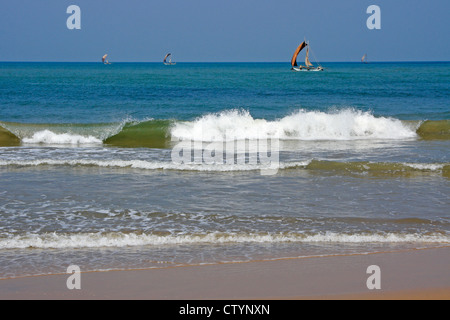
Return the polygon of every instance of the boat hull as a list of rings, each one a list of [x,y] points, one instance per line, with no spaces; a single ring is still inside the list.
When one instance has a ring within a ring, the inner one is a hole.
[[[290,70],[297,72],[311,72],[324,71],[324,69],[320,67],[314,68],[298,68],[294,67]]]

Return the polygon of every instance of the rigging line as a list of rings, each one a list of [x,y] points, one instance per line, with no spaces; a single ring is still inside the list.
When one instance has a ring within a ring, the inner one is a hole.
[[[310,52],[311,52],[316,63],[320,66],[321,66],[320,62],[317,61],[319,60],[317,60],[315,55],[312,49],[311,48],[310,46]]]

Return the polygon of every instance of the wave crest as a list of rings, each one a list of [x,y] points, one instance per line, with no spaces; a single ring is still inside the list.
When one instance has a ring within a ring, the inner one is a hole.
[[[27,167],[50,166],[75,166],[98,167],[116,169],[164,170],[202,172],[240,172],[261,170],[268,169],[265,164],[257,163],[235,164],[219,163],[209,164],[200,162],[184,163],[179,163],[168,161],[124,160],[66,159],[40,159],[36,160],[0,160],[0,167]],[[450,163],[406,163],[372,162],[363,161],[357,162],[347,162],[316,160],[310,160],[287,162],[280,162],[274,167],[278,170],[307,170],[311,172],[319,172],[335,174],[366,176],[406,176],[427,175],[441,175],[445,177],[450,177]]]
[[[413,138],[417,136],[414,130],[403,124],[400,120],[391,118],[377,117],[368,112],[357,111],[352,109],[346,109],[330,113],[300,110],[290,115],[278,120],[271,121],[253,118],[248,111],[236,110],[226,111],[216,114],[209,114],[191,122],[176,123],[171,130],[172,137],[176,139],[200,141],[221,141],[247,139],[266,139],[273,138],[283,140],[344,140],[367,139],[400,139]]]
[[[85,136],[74,134],[65,133],[59,134],[53,132],[49,130],[45,130],[34,133],[32,137],[22,139],[23,143],[32,144],[49,144],[51,145],[58,144],[56,145],[63,144],[77,145],[82,144],[102,144],[102,140],[90,135],[89,136]]]
[[[415,234],[389,233],[375,233],[371,234],[357,233],[353,234],[330,232],[311,234],[296,233],[276,234],[268,234],[270,233],[258,234],[247,233],[242,234],[213,232],[204,234],[178,235],[162,235],[115,232],[101,234],[97,233],[73,234],[58,234],[54,233],[42,234],[32,234],[14,237],[6,239],[0,239],[0,249],[46,248],[85,248],[118,247],[152,245],[230,244],[237,243],[283,243],[288,242],[311,243],[405,243],[434,243],[445,244],[450,242],[449,237],[440,233],[427,235]]]
[[[39,144],[66,144],[73,145],[96,144],[104,144],[117,147],[128,147],[169,148],[173,145],[173,141],[185,140],[211,142],[238,140],[275,139],[284,140],[370,140],[437,139],[446,140],[450,138],[450,120],[405,121],[388,117],[377,117],[370,113],[351,109],[338,110],[333,112],[311,111],[300,109],[293,113],[277,120],[256,119],[246,110],[230,110],[211,114],[207,114],[192,121],[146,119],[139,121],[125,119],[119,123],[103,124],[44,124],[0,123],[0,146],[16,146],[22,143]]]

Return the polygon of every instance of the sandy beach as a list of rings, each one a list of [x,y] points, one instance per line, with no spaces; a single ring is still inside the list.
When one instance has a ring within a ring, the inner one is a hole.
[[[357,255],[282,259],[267,261],[176,267],[145,270],[99,272],[80,273],[81,289],[69,290],[66,285],[68,274],[29,277],[0,280],[0,299],[141,299],[164,300],[196,300],[255,299],[260,300],[329,299],[450,299],[450,247],[441,248]],[[379,265],[381,289],[368,290],[366,282],[371,275],[365,272],[370,265]]]

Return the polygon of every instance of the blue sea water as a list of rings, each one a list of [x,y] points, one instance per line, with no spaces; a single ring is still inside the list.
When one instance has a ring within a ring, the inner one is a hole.
[[[175,66],[165,66],[159,63],[119,63],[108,65],[96,63],[0,63],[0,121],[35,123],[100,123],[121,121],[129,117],[138,120],[151,118],[160,119],[192,120],[200,116],[233,108],[247,109],[254,118],[273,119],[283,117],[299,109],[327,111],[333,108],[354,108],[364,111],[370,111],[377,116],[390,116],[406,120],[436,120],[449,119],[449,77],[450,63],[324,63],[326,71],[305,73],[288,72],[290,66],[282,63],[181,63]]]
[[[171,67],[156,63],[0,63],[0,278],[37,274],[65,272],[68,265],[77,264],[82,270],[129,269],[318,255],[347,254],[442,246],[450,244],[450,138],[450,62],[406,63],[323,63],[324,72],[291,72],[289,63],[179,63]],[[233,164],[198,162],[180,164],[173,160],[175,141],[200,141],[202,147],[225,142],[228,133],[235,141],[246,141],[247,147],[259,139],[279,139],[279,166],[271,175],[262,174],[260,163],[251,163],[249,149],[241,150],[249,161]]]

